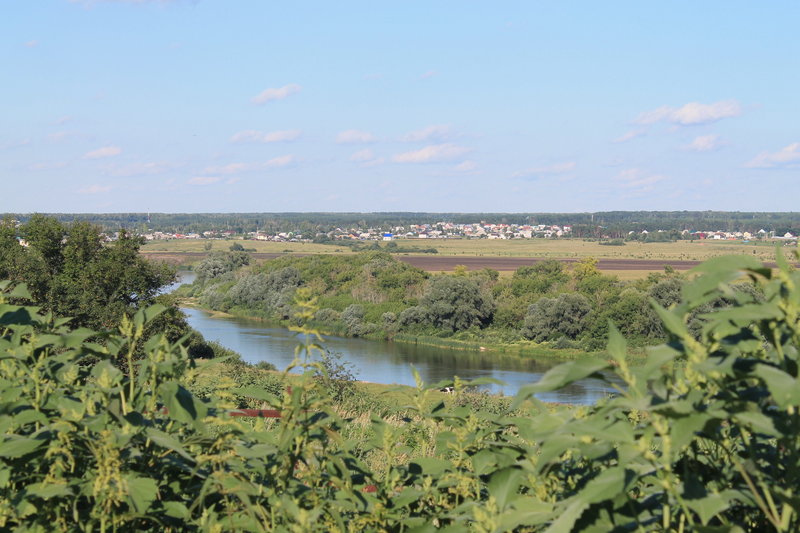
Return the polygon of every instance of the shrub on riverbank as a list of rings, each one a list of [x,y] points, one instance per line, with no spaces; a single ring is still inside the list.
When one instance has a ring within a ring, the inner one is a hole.
[[[466,330],[470,338],[483,344],[520,342],[527,339],[595,351],[602,349],[608,335],[608,320],[615,321],[635,346],[642,346],[666,335],[649,305],[650,296],[667,306],[673,304],[684,280],[674,273],[650,275],[647,279],[624,283],[597,270],[595,260],[583,260],[569,272],[559,261],[547,260],[519,269],[509,278],[501,278],[496,271],[486,270],[471,272],[461,268],[452,275],[444,274],[432,276],[380,252],[368,252],[353,256],[344,257],[330,256],[282,257],[255,267],[243,267],[212,278],[198,278],[187,294],[196,296],[203,307],[275,321],[286,321],[292,312],[292,299],[299,286],[309,290],[320,309],[314,319],[328,331],[353,336],[384,339],[402,335],[461,338]]]

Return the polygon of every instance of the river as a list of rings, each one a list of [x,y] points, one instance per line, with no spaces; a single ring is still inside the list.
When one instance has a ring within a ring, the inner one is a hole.
[[[492,378],[502,381],[504,385],[492,384],[481,387],[496,394],[514,395],[521,386],[536,382],[549,369],[558,362],[535,360],[486,352],[452,350],[404,343],[324,336],[324,348],[343,354],[343,360],[352,363],[351,369],[359,380],[388,384],[414,385],[413,366],[428,385],[457,376],[463,379]],[[300,340],[293,332],[265,324],[261,321],[236,317],[214,316],[200,309],[182,308],[188,318],[188,323],[208,340],[215,341],[241,354],[243,359],[251,364],[267,360],[281,370],[292,362],[295,350]],[[584,379],[558,391],[536,395],[542,401],[582,404],[590,404],[614,391],[604,381],[596,379]]]

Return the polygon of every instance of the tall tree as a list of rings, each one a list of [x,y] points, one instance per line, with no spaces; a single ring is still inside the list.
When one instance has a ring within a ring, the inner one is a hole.
[[[35,303],[57,315],[73,317],[73,324],[97,329],[114,327],[125,315],[139,308],[153,303],[160,289],[175,279],[175,270],[164,264],[152,264],[138,254],[142,240],[122,230],[114,242],[106,244],[100,228],[82,220],[65,226],[55,219],[35,214],[28,222],[17,229],[8,220],[0,226],[0,277],[27,283]],[[20,245],[17,236],[24,238],[26,246]]]

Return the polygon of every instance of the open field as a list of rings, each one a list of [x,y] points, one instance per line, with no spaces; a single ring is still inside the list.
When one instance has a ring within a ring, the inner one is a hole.
[[[518,240],[456,239],[399,239],[395,241],[399,247],[437,248],[440,256],[487,256],[502,257],[577,258],[589,257],[615,259],[623,259],[691,261],[703,261],[720,255],[735,254],[748,254],[765,261],[774,260],[775,243],[767,242],[716,241],[712,240],[651,243],[628,242],[623,246],[611,246],[575,239],[522,239]],[[233,242],[238,242],[248,249],[253,249],[258,253],[274,254],[279,253],[351,253],[350,247],[308,243],[255,241],[203,240],[172,240],[149,242],[142,247],[143,253],[160,252],[176,253],[195,252],[205,253],[205,244],[210,242],[212,251],[227,250]]]
[[[685,271],[712,257],[733,254],[747,254],[766,262],[774,261],[775,243],[744,243],[737,241],[684,241],[661,243],[647,243],[631,242],[621,246],[608,246],[593,242],[574,239],[548,240],[541,239],[527,240],[431,240],[410,239],[394,241],[401,247],[436,247],[439,254],[396,254],[398,259],[430,272],[450,272],[458,265],[464,265],[470,270],[490,268],[503,272],[511,272],[520,267],[548,258],[557,259],[570,264],[588,256],[599,259],[598,268],[606,273],[618,275],[622,279],[642,278],[651,272],[662,271],[667,264],[676,270]],[[253,256],[256,261],[264,261],[290,253],[299,255],[318,254],[348,254],[353,252],[349,247],[322,244],[256,241],[199,240],[152,241],[143,246],[141,252],[147,257],[187,267],[201,260],[208,252],[204,247],[210,242],[211,251],[227,251],[233,242],[240,242],[246,249],[254,249]]]

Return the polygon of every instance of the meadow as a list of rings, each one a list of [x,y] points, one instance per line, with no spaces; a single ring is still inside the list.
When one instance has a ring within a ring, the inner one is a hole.
[[[436,257],[534,258],[577,259],[587,258],[645,261],[654,263],[661,270],[663,261],[703,261],[723,255],[747,255],[762,261],[774,261],[776,242],[754,242],[705,240],[646,243],[631,241],[622,246],[610,246],[582,239],[530,239],[508,240],[468,239],[396,239],[397,247],[435,247],[439,253],[426,256],[426,262],[435,264],[422,268],[430,272],[442,272],[453,271],[451,266],[436,267]],[[191,266],[198,262],[210,251],[226,251],[235,242],[242,244],[246,249],[255,251],[255,261],[270,260],[272,256],[258,256],[262,254],[352,254],[350,247],[315,243],[226,240],[170,240],[147,242],[140,251],[144,256],[159,260],[165,260],[181,266]],[[624,280],[642,279],[653,271],[652,267],[617,269],[600,266],[604,273],[615,275]],[[395,254],[399,257],[415,254]]]

